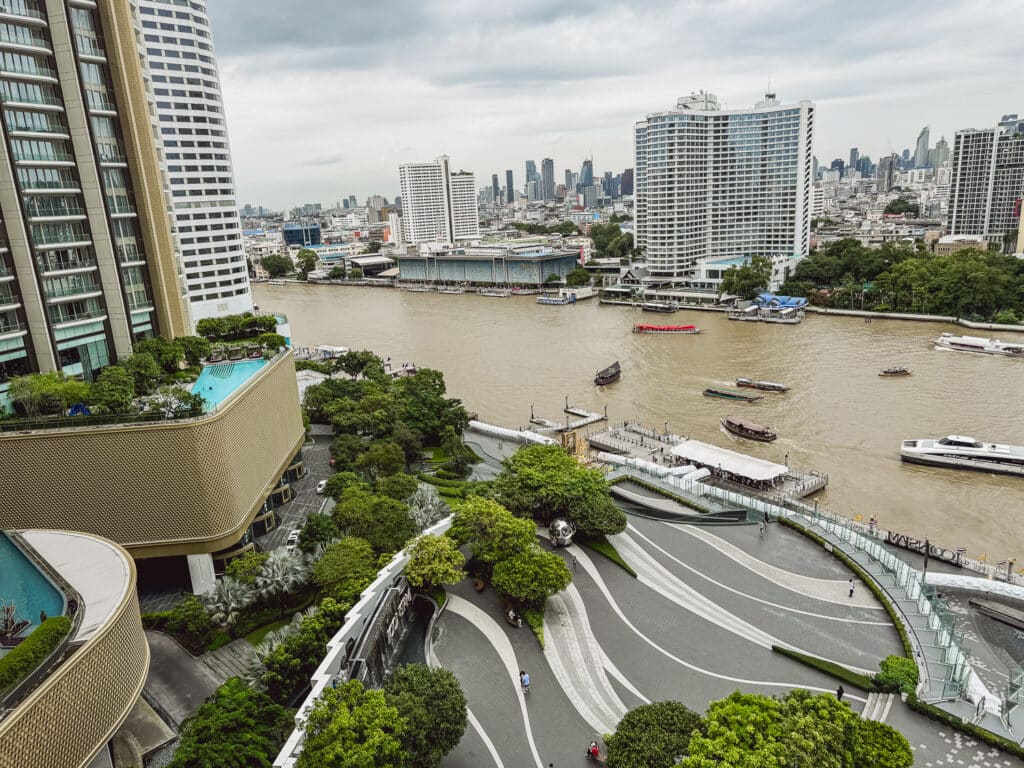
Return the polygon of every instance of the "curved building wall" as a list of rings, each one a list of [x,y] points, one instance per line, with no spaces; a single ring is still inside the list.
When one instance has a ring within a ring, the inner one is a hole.
[[[0,722],[0,768],[78,768],[88,765],[124,721],[140,696],[148,673],[149,651],[142,626],[135,584],[135,567],[132,559],[122,552],[130,573],[130,582],[121,600],[104,625],[42,682],[35,691]]]
[[[235,544],[257,514],[302,444],[304,435],[292,354],[289,350],[265,366],[219,405],[213,413],[194,419],[157,423],[46,430],[0,436],[0,464],[5,470],[0,482],[0,528],[60,528],[96,534],[121,544],[136,558],[213,552]]]

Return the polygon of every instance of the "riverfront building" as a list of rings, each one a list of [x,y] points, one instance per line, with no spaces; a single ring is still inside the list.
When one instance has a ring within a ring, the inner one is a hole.
[[[723,110],[714,94],[699,92],[679,99],[674,109],[653,113],[634,126],[636,244],[645,250],[651,276],[683,287],[714,288],[699,285],[702,262],[750,258],[753,254],[768,256],[778,265],[809,255],[812,192],[812,148],[815,108],[811,102],[782,106],[771,93],[751,109]]]
[[[219,79],[205,0],[191,0],[186,6],[167,0],[139,0],[147,61],[152,77],[157,111],[173,201],[173,214],[178,231],[193,321],[208,317],[242,313],[253,309]]]
[[[117,544],[91,535],[49,530],[0,533],[0,568],[8,588],[0,596],[8,603],[15,599],[19,631],[13,641],[31,645],[39,640],[31,636],[45,619],[48,626],[42,633],[61,636],[54,651],[0,695],[0,766],[23,768],[85,768],[108,768],[114,764],[110,741],[137,704],[149,671],[150,651],[142,628],[136,589],[136,569],[130,556]],[[0,658],[10,650],[0,647]]]
[[[577,266],[578,251],[555,250],[549,246],[535,243],[517,244],[502,244],[457,248],[424,248],[417,254],[398,254],[399,280],[405,282],[441,282],[470,283],[482,285],[539,286],[552,276],[561,280]]]
[[[1024,193],[1024,120],[1014,114],[1004,116],[997,127],[980,130],[970,129],[958,131],[955,136],[952,161],[952,175],[948,213],[948,231],[950,235],[977,235],[1002,249],[1004,245],[1004,238],[1012,238],[1018,228],[1021,215],[1020,201]],[[1019,242],[1016,250],[1024,250]]]
[[[475,180],[473,174],[465,171],[451,172],[448,156],[442,156],[432,163],[409,163],[401,165],[399,170],[402,205],[402,233],[405,243],[416,245],[423,243],[449,243],[478,239],[480,232]]]
[[[58,370],[90,381],[98,370],[131,352],[133,342],[155,335],[178,336],[191,332],[191,320],[182,298],[184,281],[167,211],[166,184],[154,136],[148,75],[140,63],[138,34],[132,5],[125,0],[72,4],[17,1],[5,4],[0,42],[0,107],[4,140],[0,144],[0,405],[4,402],[10,376]]]

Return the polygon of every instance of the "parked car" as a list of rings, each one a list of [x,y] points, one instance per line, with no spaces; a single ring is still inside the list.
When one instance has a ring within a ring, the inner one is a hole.
[[[322,495],[324,493],[326,486],[327,482],[326,478],[318,482],[316,486],[316,494]]]
[[[291,551],[295,549],[298,543],[301,529],[295,528],[289,534],[286,543],[286,550]]]

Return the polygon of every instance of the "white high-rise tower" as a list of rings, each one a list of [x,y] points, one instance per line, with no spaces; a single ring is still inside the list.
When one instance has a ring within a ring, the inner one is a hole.
[[[794,105],[781,105],[771,93],[751,109],[722,110],[715,95],[703,92],[679,99],[675,109],[654,113],[635,125],[636,244],[645,249],[650,273],[686,286],[699,278],[701,264],[728,261],[759,255],[770,257],[784,274],[786,261],[808,256],[812,191],[812,144],[815,106],[806,100]]]
[[[403,242],[414,244],[437,242],[448,243],[479,238],[479,215],[474,174],[463,171],[451,172],[448,156],[442,156],[432,163],[407,163],[399,167],[402,207]]]
[[[204,0],[191,0],[185,4],[171,0],[139,0],[147,57],[152,77],[186,279],[188,296],[193,320],[253,310],[253,306],[236,197],[231,157],[211,30]]]

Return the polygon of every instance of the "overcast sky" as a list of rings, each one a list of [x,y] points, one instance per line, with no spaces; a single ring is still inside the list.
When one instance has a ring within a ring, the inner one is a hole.
[[[921,127],[931,124],[932,143],[960,128],[993,126],[1004,112],[1024,112],[1021,70],[1024,13],[1019,0],[860,0],[518,0],[502,3],[473,0],[209,0],[240,201],[280,208],[306,202],[332,203],[352,193],[363,203],[369,194],[398,194],[398,164],[449,154],[455,167],[476,171],[478,186],[490,183],[491,173],[513,168],[516,187],[523,188],[525,159],[554,158],[557,182],[592,153],[596,174],[632,166],[632,124],[649,112],[671,108],[678,96],[704,88],[733,108],[752,106],[770,83],[784,104],[808,98],[817,104],[815,154],[823,164],[856,146],[873,157],[912,146]]]

